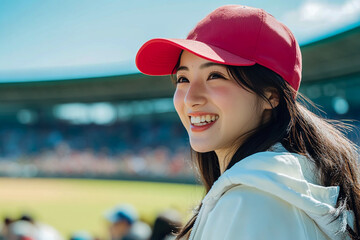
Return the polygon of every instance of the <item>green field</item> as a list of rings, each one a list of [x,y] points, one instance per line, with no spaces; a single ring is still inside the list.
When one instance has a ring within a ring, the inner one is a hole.
[[[151,224],[159,212],[167,208],[174,208],[180,211],[183,215],[184,222],[190,217],[192,208],[199,202],[204,193],[202,186],[193,185],[127,181],[97,180],[73,179],[22,179],[0,178],[0,217],[2,218],[6,216],[17,217],[24,212],[30,213],[38,220],[50,224],[59,230],[66,239],[75,231],[85,230],[94,235],[101,237],[106,236],[106,222],[104,218],[104,213],[111,208],[118,204],[125,203],[131,203],[137,208],[141,219]]]

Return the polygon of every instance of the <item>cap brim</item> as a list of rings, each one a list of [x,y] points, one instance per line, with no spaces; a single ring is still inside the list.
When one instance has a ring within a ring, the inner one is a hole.
[[[140,48],[136,56],[136,60],[135,60],[137,68],[143,73],[149,75],[168,75],[176,73],[173,71],[178,60],[181,50],[186,50],[198,56],[211,61],[227,65],[246,66],[254,65],[255,61],[243,58],[218,47],[203,43],[199,41],[186,39],[173,39],[157,38],[148,41]]]

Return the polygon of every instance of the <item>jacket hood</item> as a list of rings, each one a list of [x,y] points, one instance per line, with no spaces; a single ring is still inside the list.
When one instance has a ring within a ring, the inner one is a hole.
[[[338,219],[334,220],[334,215],[337,211],[336,204],[339,193],[339,186],[333,186],[325,187],[320,185],[317,180],[316,171],[312,162],[305,156],[289,152],[278,142],[266,151],[253,154],[243,159],[224,172],[214,184],[202,202],[217,201],[224,193],[235,185],[244,184],[272,194],[302,210],[310,217],[314,220],[321,230],[331,239],[343,239],[346,235],[345,231],[347,223],[353,228],[353,215],[352,211],[344,211]]]

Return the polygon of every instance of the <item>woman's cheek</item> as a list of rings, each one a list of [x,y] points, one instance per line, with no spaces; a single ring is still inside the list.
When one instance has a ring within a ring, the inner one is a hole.
[[[178,113],[178,115],[180,110],[182,107],[180,106],[183,106],[184,102],[184,96],[183,91],[182,91],[177,88],[174,93],[173,100],[174,105],[176,110]]]
[[[228,87],[219,87],[212,89],[212,90],[210,94],[212,102],[216,104],[222,111],[223,108],[227,108],[231,107],[232,103],[234,99],[232,98],[237,98],[240,96],[236,93],[234,93],[234,91]]]
[[[214,96],[223,97],[228,96],[232,96],[236,90],[233,89],[237,87],[230,84],[225,84],[217,83],[217,85],[214,84],[214,85],[208,88],[210,91],[210,95]]]
[[[177,88],[175,91],[173,98],[173,101],[175,109],[181,121],[185,128],[187,128],[188,127],[185,121],[186,118],[187,120],[186,112],[184,106],[184,99],[185,95],[184,91],[180,90]]]

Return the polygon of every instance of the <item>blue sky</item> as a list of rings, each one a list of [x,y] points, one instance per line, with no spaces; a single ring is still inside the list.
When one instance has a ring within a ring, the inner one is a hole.
[[[217,7],[227,4],[240,4],[262,8],[287,25],[294,33],[300,44],[307,43],[360,24],[360,0],[354,0],[251,0],[234,1],[192,0],[173,1],[157,0],[134,0],[130,1],[112,0],[0,0],[0,82],[51,80],[117,75],[138,72],[135,66],[134,59],[137,51],[144,42],[152,38],[162,37],[177,38],[185,38],[187,34],[196,24],[200,20]]]

